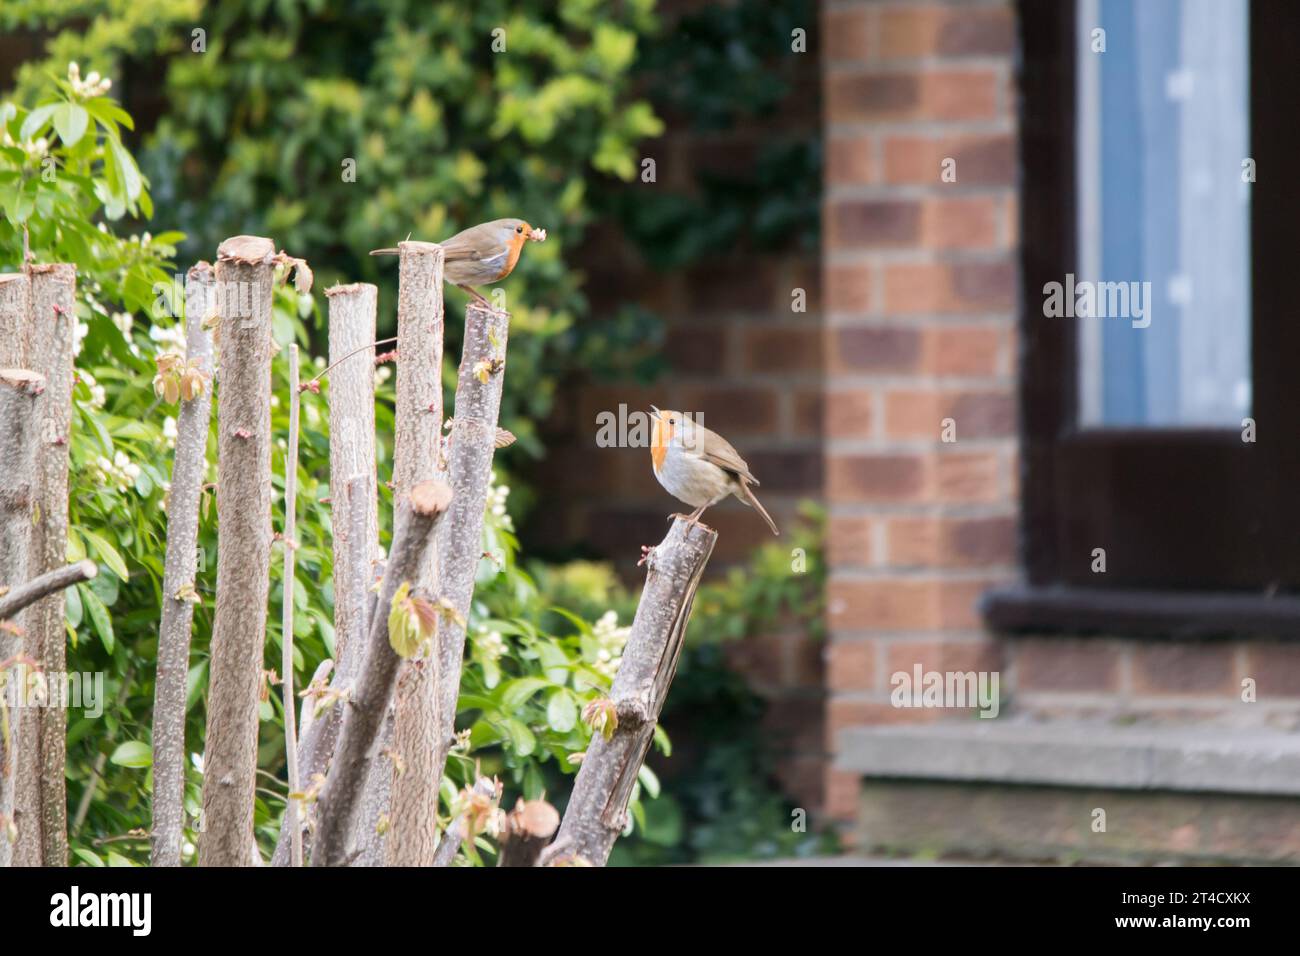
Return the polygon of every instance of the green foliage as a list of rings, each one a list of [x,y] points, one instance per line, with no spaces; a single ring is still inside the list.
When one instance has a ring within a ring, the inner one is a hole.
[[[654,26],[651,0],[604,4],[581,0],[477,0],[473,3],[410,3],[405,0],[282,0],[84,0],[71,4],[24,0],[0,10],[0,28],[39,25],[53,31],[48,59],[21,67],[17,95],[32,97],[72,59],[118,75],[129,65],[157,77],[166,109],[143,140],[142,166],[153,181],[162,219],[190,225],[191,239],[179,248],[183,262],[210,257],[220,239],[238,232],[272,236],[280,247],[308,258],[324,287],[338,280],[381,283],[381,327],[391,314],[396,275],[392,263],[367,254],[409,236],[437,241],[478,222],[510,215],[549,229],[547,243],[529,245],[519,267],[501,288],[512,313],[510,376],[502,417],[526,454],[541,455],[535,424],[549,412],[558,380],[583,344],[586,303],[571,259],[594,215],[588,195],[604,180],[632,177],[638,141],[663,131],[648,103],[632,98],[630,69],[643,39]],[[449,371],[460,323],[448,322]],[[460,311],[464,295],[448,288],[449,313]],[[195,52],[194,28],[202,28],[203,52]],[[619,354],[603,354],[603,365],[617,367]],[[629,314],[619,324],[634,326],[638,318]]]

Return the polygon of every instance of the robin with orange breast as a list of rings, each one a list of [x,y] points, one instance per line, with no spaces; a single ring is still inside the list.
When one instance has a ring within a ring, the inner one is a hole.
[[[546,229],[534,229],[524,220],[508,218],[483,223],[469,228],[440,243],[444,251],[444,279],[466,292],[481,305],[492,308],[486,299],[476,290],[476,286],[498,282],[510,274],[517,264],[524,243],[528,241],[546,241]],[[369,255],[396,255],[400,251],[396,248],[373,250]]]
[[[732,495],[759,512],[774,535],[780,535],[777,526],[749,487],[760,484],[733,446],[716,433],[682,413],[651,406],[653,421],[651,440],[651,452],[655,475],[662,486],[677,498],[696,509],[687,519],[697,523],[705,509]]]

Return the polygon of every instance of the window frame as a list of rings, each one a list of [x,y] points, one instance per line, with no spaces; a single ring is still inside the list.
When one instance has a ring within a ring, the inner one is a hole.
[[[1077,60],[1089,38],[1078,35],[1075,0],[1019,0],[1020,59],[1018,64],[1020,153],[1021,261],[1019,388],[1021,455],[1021,557],[1026,583],[986,593],[982,608],[987,624],[1002,631],[1085,631],[1156,636],[1269,634],[1300,637],[1300,389],[1291,386],[1300,356],[1300,322],[1287,281],[1297,273],[1294,223],[1300,222],[1300,179],[1288,170],[1300,150],[1294,95],[1283,77],[1300,45],[1300,3],[1252,0],[1249,17],[1251,149],[1258,177],[1251,187],[1251,359],[1254,442],[1243,441],[1240,428],[1081,428],[1078,424],[1077,319],[1042,316],[1043,285],[1078,271],[1075,84]],[[1093,571],[1094,548],[1105,550],[1105,573]]]

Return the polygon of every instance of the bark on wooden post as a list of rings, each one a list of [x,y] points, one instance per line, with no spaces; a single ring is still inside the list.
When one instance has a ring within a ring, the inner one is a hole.
[[[378,505],[375,444],[374,363],[366,347],[375,341],[377,289],[374,285],[359,283],[332,287],[325,292],[329,303],[328,397],[330,420],[330,502],[333,532],[334,617],[336,662],[330,685],[331,693],[345,694],[352,685],[365,651],[367,631],[366,613],[374,563],[378,557]],[[303,727],[298,750],[302,785],[310,789],[318,775],[324,775],[333,754],[341,721],[341,704],[335,702]],[[276,867],[290,864],[290,829],[284,825],[272,861]],[[310,853],[310,833],[305,833],[306,852]],[[303,708],[315,708],[316,702],[309,700]]]
[[[371,354],[354,352],[375,341],[377,288],[367,283],[332,287],[326,293],[329,304],[329,364],[340,363],[329,373],[328,390],[330,425],[330,480],[335,582],[335,650],[338,663],[336,673],[351,679],[364,650],[366,592],[357,593],[354,586],[339,587],[342,582],[353,586],[358,579],[368,581],[370,568],[378,553],[374,388],[374,364]],[[350,510],[355,497],[364,511],[361,540],[356,540]],[[351,487],[353,478],[367,480],[368,487]]]
[[[216,612],[212,637],[203,794],[204,830],[200,846],[200,865],[241,866],[250,865],[258,730],[258,710],[265,636],[271,543],[271,319],[274,246],[269,239],[244,236],[226,240],[219,248],[216,274],[220,321],[220,358],[218,406],[218,558]]]
[[[285,463],[282,601],[281,662],[282,700],[289,794],[284,825],[290,830],[292,866],[301,867],[303,863],[303,848],[299,823],[301,804],[297,794],[302,792],[299,774],[296,720],[296,703],[294,695],[294,590],[297,540],[296,535],[297,472],[298,466],[300,397],[299,390],[299,351],[296,342],[288,345],[290,411],[289,436]]]
[[[15,589],[30,578],[33,514],[39,492],[35,484],[38,437],[37,396],[44,386],[43,377],[29,370],[0,369],[0,586]],[[5,710],[0,721],[0,868],[15,862],[15,852],[18,836],[24,828],[36,826],[37,820],[18,814],[16,785],[21,755],[16,749],[22,743],[17,719],[25,708],[8,711],[8,699],[25,699],[26,667],[22,661],[32,659],[26,652],[20,630],[0,627],[0,707]],[[7,685],[17,688],[14,694],[4,693]]]
[[[213,338],[203,322],[211,313],[215,274],[209,263],[199,262],[186,274],[186,362],[201,378],[201,389],[189,398],[181,397],[167,510],[167,534],[152,732],[154,787],[153,791],[151,865],[180,867],[184,818],[184,785],[187,756],[185,736],[187,685],[194,604],[199,598],[196,587],[199,511],[207,464],[206,453],[209,433],[213,382]]]
[[[28,367],[29,315],[31,288],[29,277],[25,272],[0,274],[0,369],[20,369]]]
[[[455,495],[450,516],[439,531],[437,593],[454,608],[463,621],[468,619],[477,569],[482,555],[482,534],[486,497],[490,482],[505,369],[509,314],[471,303],[467,308],[464,341],[458,377],[448,459],[448,478]],[[444,617],[437,630],[438,683],[435,779],[440,781],[454,734],[465,640],[465,628]]]
[[[582,761],[557,839],[542,855],[543,864],[577,858],[603,867],[618,835],[624,830],[628,800],[649,748],[667,691],[675,673],[696,589],[716,541],[717,532],[677,516],[665,540],[649,554],[647,579],[608,701],[618,722],[609,740],[597,731]],[[600,701],[588,707],[600,708]]]
[[[66,564],[68,509],[68,461],[75,324],[75,268],[69,264],[48,264],[29,267],[31,307],[27,324],[27,366],[46,380],[37,401],[36,506],[33,516],[30,575],[36,577]],[[67,866],[67,828],[65,766],[66,743],[66,710],[59,705],[27,708],[14,717],[20,742],[17,807],[33,812],[33,824],[21,829],[14,859],[24,865]],[[28,634],[24,646],[50,680],[61,680],[66,669],[64,609],[64,592],[60,588],[35,603],[24,616]]]
[[[444,331],[443,274],[444,254],[440,245],[406,241],[400,244],[396,426],[393,479],[395,492],[410,487],[418,478],[439,472],[438,454],[442,431],[442,368]],[[402,663],[395,698],[391,748],[394,754],[390,785],[387,863],[397,866],[431,866],[437,842],[437,809],[441,774],[435,763],[437,662],[431,642],[429,655],[422,653]],[[434,587],[436,548],[427,549],[413,587],[428,592]]]
[[[431,481],[416,484],[408,495],[398,496],[394,538],[380,594],[379,607],[371,626],[365,658],[348,705],[337,748],[318,803],[319,825],[312,856],[312,866],[338,866],[348,863],[357,812],[370,764],[380,755],[380,731],[392,699],[401,660],[389,642],[389,611],[399,586],[414,580],[432,543],[434,529],[447,508],[453,492],[442,483]]]

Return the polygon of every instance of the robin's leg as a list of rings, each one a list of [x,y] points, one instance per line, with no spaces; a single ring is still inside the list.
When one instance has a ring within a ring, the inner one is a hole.
[[[492,307],[488,300],[476,290],[464,284],[456,283],[457,287],[469,294],[477,303],[487,308],[491,309]]]

